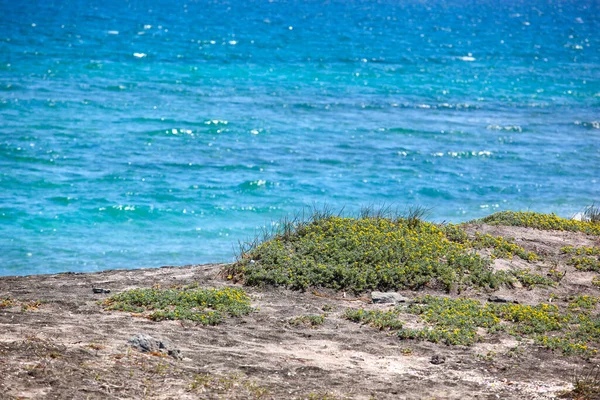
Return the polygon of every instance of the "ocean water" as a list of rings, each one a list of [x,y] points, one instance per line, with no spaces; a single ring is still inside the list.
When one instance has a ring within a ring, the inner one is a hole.
[[[463,221],[506,209],[551,212],[568,217],[600,198],[600,4],[596,0],[468,1],[464,0],[350,1],[217,1],[114,0],[0,1],[0,276],[232,261],[237,244],[284,215],[297,213],[306,206],[323,205],[352,212],[365,205],[420,206],[431,208],[430,220]]]

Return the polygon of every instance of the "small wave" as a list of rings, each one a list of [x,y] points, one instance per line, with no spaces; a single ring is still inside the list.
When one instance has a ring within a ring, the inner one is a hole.
[[[523,132],[523,130],[521,126],[517,125],[508,125],[504,126],[498,125],[489,125],[485,128],[489,130],[501,131],[522,132]]]
[[[467,103],[458,103],[454,104],[450,103],[442,103],[435,106],[435,108],[440,109],[458,109],[456,110],[465,109],[479,109],[479,107],[475,105]]]
[[[184,134],[187,135],[194,136],[194,134],[193,130],[188,129],[184,129],[173,128],[163,131],[168,135],[180,135]]]
[[[127,87],[123,85],[110,85],[112,86],[107,86],[106,89],[110,91],[122,91],[127,89]]]
[[[412,135],[436,135],[440,133],[441,132],[435,131],[426,131],[407,128],[397,127],[399,128],[390,128],[386,130],[393,133],[398,133]]]
[[[433,198],[442,198],[448,200],[450,200],[454,197],[448,191],[442,190],[435,188],[426,187],[419,190],[418,189],[418,194],[428,197]]]
[[[575,121],[574,124],[585,128],[592,129],[600,129],[600,121],[592,121],[588,122],[582,121]]]
[[[492,152],[485,150],[480,151],[465,151],[457,152],[449,151],[445,153],[441,152],[431,153],[430,155],[434,157],[441,157],[448,156],[454,158],[461,158],[484,157],[490,157],[494,154]]]
[[[245,182],[240,185],[239,186],[240,189],[245,190],[255,190],[277,185],[273,183],[265,180],[259,179],[258,180],[248,181]]]
[[[65,196],[57,196],[53,197],[47,199],[55,204],[64,205],[68,205],[73,203],[78,200],[77,198]]]
[[[0,85],[0,91],[6,91],[8,92],[21,90],[23,88],[19,85],[16,85],[11,83],[7,83],[7,84]]]
[[[101,207],[96,209],[103,217],[118,218],[134,219],[139,218],[148,218],[156,214],[156,209],[152,206],[138,206],[130,204],[120,204],[106,207]]]
[[[204,121],[204,124],[207,125],[228,125],[229,123],[229,122],[225,120],[213,119],[212,120],[208,120]]]
[[[86,69],[95,70],[102,69],[103,67],[103,63],[99,61],[97,61],[91,60],[85,67]]]

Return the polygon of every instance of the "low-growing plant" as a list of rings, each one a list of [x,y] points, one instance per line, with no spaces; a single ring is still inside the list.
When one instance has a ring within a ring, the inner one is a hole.
[[[321,310],[325,312],[329,312],[335,310],[336,307],[330,304],[326,304],[321,307]]]
[[[597,207],[595,203],[591,205],[587,207],[586,207],[583,213],[584,219],[588,221],[597,223],[600,222],[600,208],[598,205]]]
[[[6,308],[11,307],[15,305],[15,300],[10,298],[2,298],[4,299],[0,299],[0,308]]]
[[[236,288],[210,289],[200,289],[193,286],[180,289],[168,289],[150,288],[129,290],[112,296],[101,303],[105,309],[131,312],[155,321],[166,320],[189,320],[208,325],[215,325],[221,322],[225,315],[236,316],[248,315],[253,309],[250,305],[250,299],[243,290]]]
[[[556,280],[549,278],[543,276],[539,274],[533,273],[528,269],[523,269],[519,270],[514,270],[510,273],[524,286],[528,288],[533,288],[536,286],[547,286],[551,287],[556,286]]]
[[[560,249],[561,253],[574,255],[581,256],[596,256],[600,255],[600,247],[588,247],[584,246],[580,247],[569,246],[565,246]]]
[[[490,261],[477,254],[470,241],[464,238],[465,233],[456,225],[442,226],[423,221],[415,223],[414,218],[371,216],[361,218],[351,218],[336,216],[316,217],[308,222],[304,221],[260,244],[254,244],[241,253],[237,262],[221,271],[224,277],[250,285],[272,284],[303,290],[309,287],[326,287],[338,290],[350,290],[356,293],[372,290],[420,289],[426,286],[439,286],[447,291],[473,286],[495,289],[505,282],[504,277],[494,273],[490,266]]]
[[[475,238],[472,242],[475,248],[492,248],[492,256],[498,258],[507,258],[512,259],[515,254],[522,259],[528,261],[536,261],[540,259],[538,255],[532,252],[528,252],[522,247],[515,244],[513,239],[506,239],[500,236],[497,237],[486,234],[475,233]]]
[[[476,354],[475,357],[483,361],[489,362],[493,362],[497,354],[497,353],[491,350],[490,350],[485,354]]]
[[[317,393],[313,392],[311,393],[310,393],[305,396],[302,396],[298,399],[305,400],[339,400],[341,399],[337,396],[333,394],[328,392],[322,393]]]
[[[577,400],[592,400],[600,398],[600,368],[598,365],[594,365],[590,368],[586,368],[582,371],[574,374],[573,381],[573,389],[570,394]]]
[[[519,338],[530,338],[536,343],[551,350],[558,350],[567,355],[576,354],[589,355],[596,354],[600,341],[600,317],[591,313],[599,299],[588,296],[580,296],[572,298],[565,309],[561,310],[558,305],[552,304],[525,305],[506,303],[482,303],[477,300],[461,298],[455,299],[424,296],[409,306],[405,311],[419,316],[426,326],[418,329],[404,329],[400,320],[401,308],[396,308],[389,311],[371,311],[348,309],[345,314],[346,318],[352,321],[369,325],[379,329],[389,329],[395,331],[400,339],[415,339],[450,345],[471,345],[482,340],[482,332],[489,334],[504,332]]]
[[[562,280],[566,275],[566,271],[560,271],[557,266],[549,269],[547,274],[550,278],[552,280],[557,283],[560,283]]]
[[[472,222],[494,225],[515,226],[528,227],[543,230],[555,230],[581,232],[596,235],[600,235],[600,224],[592,221],[580,221],[562,218],[554,214],[547,214],[532,212],[524,212],[502,211],[477,220]]]
[[[296,317],[292,318],[289,323],[293,325],[303,325],[308,326],[313,328],[319,326],[323,324],[325,320],[325,314],[319,315],[303,315]]]
[[[419,329],[403,329],[398,332],[398,336],[402,339],[415,339],[424,340],[436,343],[444,343],[450,345],[471,345],[480,340],[480,336],[477,332],[477,327],[486,327],[493,330],[501,321],[491,312],[483,308],[479,301],[470,299],[454,299],[426,296],[420,299],[418,303],[408,306],[407,312],[418,315],[432,326]]]
[[[599,298],[587,295],[579,295],[577,296],[573,296],[568,299],[569,306],[568,304],[569,309],[578,311],[583,312],[588,312],[594,309],[599,302]]]
[[[398,318],[400,312],[396,309],[386,311],[374,310],[369,311],[362,309],[347,309],[344,315],[345,318],[351,321],[371,326],[380,330],[397,330],[402,328],[403,324]]]
[[[567,261],[567,264],[575,267],[576,269],[584,271],[589,271],[600,272],[600,257],[587,257],[573,257]]]
[[[224,376],[219,376],[207,374],[198,374],[200,375],[195,375],[192,381],[188,386],[188,390],[194,392],[200,391],[201,392],[208,391],[223,394],[235,390],[237,394],[241,390],[245,392],[246,398],[252,398],[259,399],[263,398],[269,394],[268,388],[259,385],[254,381],[241,374],[235,374]]]
[[[401,348],[400,351],[402,355],[407,356],[413,355],[413,350],[410,348]]]
[[[34,300],[32,301],[28,301],[21,303],[21,310],[22,312],[33,311],[37,310],[41,305],[45,303],[44,301],[38,300]]]

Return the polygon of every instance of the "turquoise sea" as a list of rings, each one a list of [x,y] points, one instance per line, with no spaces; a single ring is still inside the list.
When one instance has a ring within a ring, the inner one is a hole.
[[[414,205],[431,208],[430,220],[463,221],[506,209],[552,212],[567,218],[600,198],[600,5],[599,1],[511,0],[301,1],[29,0],[0,0],[0,276],[232,261],[237,244],[284,215],[297,213],[306,206],[324,205],[351,213],[364,205],[390,205],[401,209]]]

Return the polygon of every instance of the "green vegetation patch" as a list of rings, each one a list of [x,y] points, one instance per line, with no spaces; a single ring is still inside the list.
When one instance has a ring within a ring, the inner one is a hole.
[[[400,313],[398,309],[383,311],[379,310],[369,311],[362,309],[347,309],[344,315],[345,318],[351,321],[371,326],[380,330],[397,330],[402,329],[403,325],[401,321],[398,318]]]
[[[114,295],[105,300],[102,304],[106,310],[115,310],[136,313],[155,321],[166,320],[190,320],[206,325],[215,325],[221,322],[226,315],[233,316],[242,316],[248,314],[254,310],[250,305],[250,299],[243,290],[236,288],[210,289],[199,289],[195,285],[178,289],[143,288],[130,290]]]
[[[302,315],[294,318],[290,320],[290,325],[303,325],[311,327],[315,327],[319,326],[323,324],[325,320],[325,314],[321,314],[319,315]]]
[[[270,392],[268,388],[258,384],[244,375],[240,374],[235,374],[223,376],[218,376],[206,374],[195,375],[188,387],[188,391],[193,392],[211,394],[219,394],[224,395],[233,392],[237,394],[243,394],[247,398],[261,399],[269,396]]]
[[[564,354],[581,354],[588,355],[595,354],[600,346],[600,319],[595,310],[598,298],[583,296],[571,298],[566,307],[561,308],[554,304],[525,305],[488,303],[482,304],[477,300],[459,298],[455,299],[426,296],[419,299],[403,311],[411,314],[418,315],[427,326],[417,329],[405,329],[400,318],[402,310],[398,308],[390,311],[370,311],[349,309],[344,316],[351,321],[365,323],[380,329],[388,328],[396,331],[400,339],[415,339],[450,345],[471,345],[482,340],[482,333],[492,334],[498,332],[504,332],[519,338],[531,338],[538,344],[553,350],[559,350]]]
[[[600,272],[600,247],[580,247],[566,246],[561,249],[561,253],[573,255],[567,262],[568,265],[572,265],[577,269],[585,271],[591,271]]]
[[[506,239],[501,236],[496,237],[488,234],[475,233],[475,238],[471,243],[476,248],[492,248],[492,257],[497,258],[505,258],[512,259],[514,255],[518,255],[522,259],[528,261],[537,261],[540,259],[538,255],[532,252],[526,251],[523,247],[516,245],[512,239]]]
[[[594,364],[591,368],[584,365],[584,370],[574,376],[573,389],[570,393],[566,394],[570,396],[562,396],[565,398],[571,398],[579,400],[587,400],[598,399],[600,396],[600,367]]]
[[[14,299],[8,298],[4,298],[0,299],[0,308],[8,308],[14,306],[16,303]]]
[[[530,289],[534,288],[536,286],[555,286],[557,281],[560,281],[564,275],[552,269],[550,273],[551,278],[546,277],[539,274],[533,273],[528,269],[523,269],[521,270],[513,270],[506,273],[508,282],[512,282],[510,277],[514,277],[518,281],[524,286]],[[501,270],[498,274],[502,273]]]
[[[416,218],[395,218],[371,217],[351,218],[335,216],[323,216],[307,222],[286,225],[283,230],[262,243],[256,243],[241,252],[238,262],[227,268],[222,274],[235,281],[242,281],[249,285],[268,284],[286,286],[293,289],[303,289],[320,286],[340,290],[351,290],[358,293],[370,290],[381,290],[418,289],[428,286],[448,291],[471,286],[495,288],[520,278],[507,273],[495,274],[490,267],[490,260],[477,254],[476,248],[493,247],[497,256],[511,256],[515,254],[529,261],[538,259],[536,255],[528,252],[508,240],[480,234],[474,241],[470,241],[465,231],[457,225],[438,225],[422,221]]]
[[[561,218],[554,214],[545,214],[533,212],[524,212],[502,211],[477,220],[474,222],[494,225],[513,226],[528,227],[543,230],[555,230],[581,232],[596,235],[600,235],[600,223],[597,221],[580,221]]]

